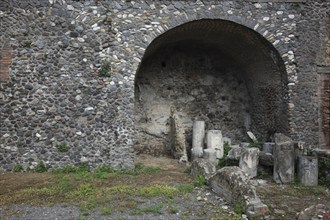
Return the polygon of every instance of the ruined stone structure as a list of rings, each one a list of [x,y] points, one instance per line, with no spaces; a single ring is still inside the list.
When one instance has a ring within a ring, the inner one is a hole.
[[[135,153],[147,153],[155,155],[169,154],[171,150],[170,129],[171,109],[175,109],[175,113],[184,128],[186,146],[191,148],[192,125],[195,120],[205,120],[207,130],[219,130],[234,143],[249,140],[245,132],[250,129],[261,142],[273,140],[274,132],[280,132],[314,147],[330,148],[329,107],[330,43],[330,0],[250,0],[216,1],[208,0],[184,1],[164,0],[160,1],[142,0],[131,1],[117,0],[1,0],[0,5],[0,160],[1,170],[10,170],[15,163],[32,168],[41,160],[51,167],[87,162],[92,167],[105,163],[118,167],[133,167]],[[59,146],[66,146],[67,151],[59,150]]]

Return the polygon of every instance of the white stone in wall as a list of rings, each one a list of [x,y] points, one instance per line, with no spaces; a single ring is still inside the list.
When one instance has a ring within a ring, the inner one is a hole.
[[[256,3],[253,5],[257,8],[262,8],[261,4],[260,3]]]
[[[70,11],[74,10],[74,7],[71,5],[67,5],[67,9]]]

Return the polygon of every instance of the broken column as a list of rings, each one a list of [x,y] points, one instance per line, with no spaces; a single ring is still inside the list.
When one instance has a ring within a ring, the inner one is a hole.
[[[318,160],[316,156],[300,156],[298,159],[298,176],[299,180],[303,185],[308,186],[314,186],[318,185]]]
[[[260,217],[264,214],[264,210],[268,210],[268,207],[260,199],[257,194],[256,189],[251,182],[247,176],[242,171],[239,167],[234,166],[230,167],[225,167],[218,170],[215,174],[211,176],[208,182],[213,192],[225,198],[227,202],[234,204],[238,202],[242,202],[242,207],[245,213],[249,219],[256,219]]]
[[[273,151],[273,164],[274,162],[273,177],[274,181],[279,184],[283,184],[291,182],[294,180],[294,165],[295,161],[294,150],[294,144],[292,140],[288,137],[280,133],[276,133],[275,136],[275,145]]]
[[[169,133],[170,138],[171,152],[175,159],[179,159],[180,162],[187,162],[188,160],[186,147],[185,134],[184,126],[183,126],[181,121],[177,114],[175,113],[173,109],[171,109],[170,124],[170,135]]]
[[[244,172],[251,178],[257,176],[257,169],[259,161],[259,149],[257,148],[247,148],[245,149],[244,149],[241,155],[239,163],[239,166],[242,170]]]
[[[208,130],[206,136],[207,149],[214,149],[216,152],[216,157],[217,159],[221,159],[222,158],[224,154],[223,145],[222,133],[221,130]]]
[[[194,121],[193,126],[192,145],[192,160],[203,157],[203,151],[205,132],[205,122],[203,121]]]

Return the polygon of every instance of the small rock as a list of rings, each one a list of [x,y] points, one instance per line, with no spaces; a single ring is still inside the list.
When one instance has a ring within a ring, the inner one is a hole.
[[[75,38],[79,36],[78,32],[74,31],[71,31],[70,33],[70,37],[71,37]]]
[[[285,215],[286,214],[285,211],[278,209],[274,209],[274,213],[277,215]]]
[[[67,5],[67,9],[71,11],[75,9],[74,8],[72,5]]]
[[[242,215],[242,220],[248,220],[247,215],[243,214]]]
[[[258,184],[259,185],[267,185],[267,181],[262,179],[258,179],[256,180]]]
[[[32,90],[33,89],[33,85],[31,84],[27,84],[25,87],[25,89]]]
[[[85,29],[81,26],[77,26],[75,29],[75,31],[81,34],[84,30]]]

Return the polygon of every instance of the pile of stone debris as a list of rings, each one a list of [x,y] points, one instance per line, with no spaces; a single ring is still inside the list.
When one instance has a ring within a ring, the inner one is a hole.
[[[264,204],[257,195],[255,187],[251,179],[257,176],[257,169],[259,164],[263,166],[273,167],[273,180],[279,184],[286,184],[294,181],[295,177],[295,170],[297,170],[299,180],[303,185],[310,186],[314,186],[318,184],[318,163],[317,156],[304,155],[301,143],[295,143],[288,137],[280,133],[275,134],[274,143],[265,143],[257,147],[253,147],[258,143],[257,139],[252,132],[246,132],[254,144],[248,143],[242,143],[238,145],[230,145],[230,139],[223,137],[221,130],[211,130],[205,131],[205,121],[195,121],[193,127],[193,135],[191,155],[192,159],[192,164],[191,175],[196,176],[203,175],[214,192],[226,198],[226,200],[234,204],[238,202],[242,203],[246,215],[250,218],[254,218],[263,215],[269,208]],[[232,166],[218,167],[218,161],[222,159],[236,162],[237,166]],[[231,148],[228,153],[224,154],[224,144]]]

